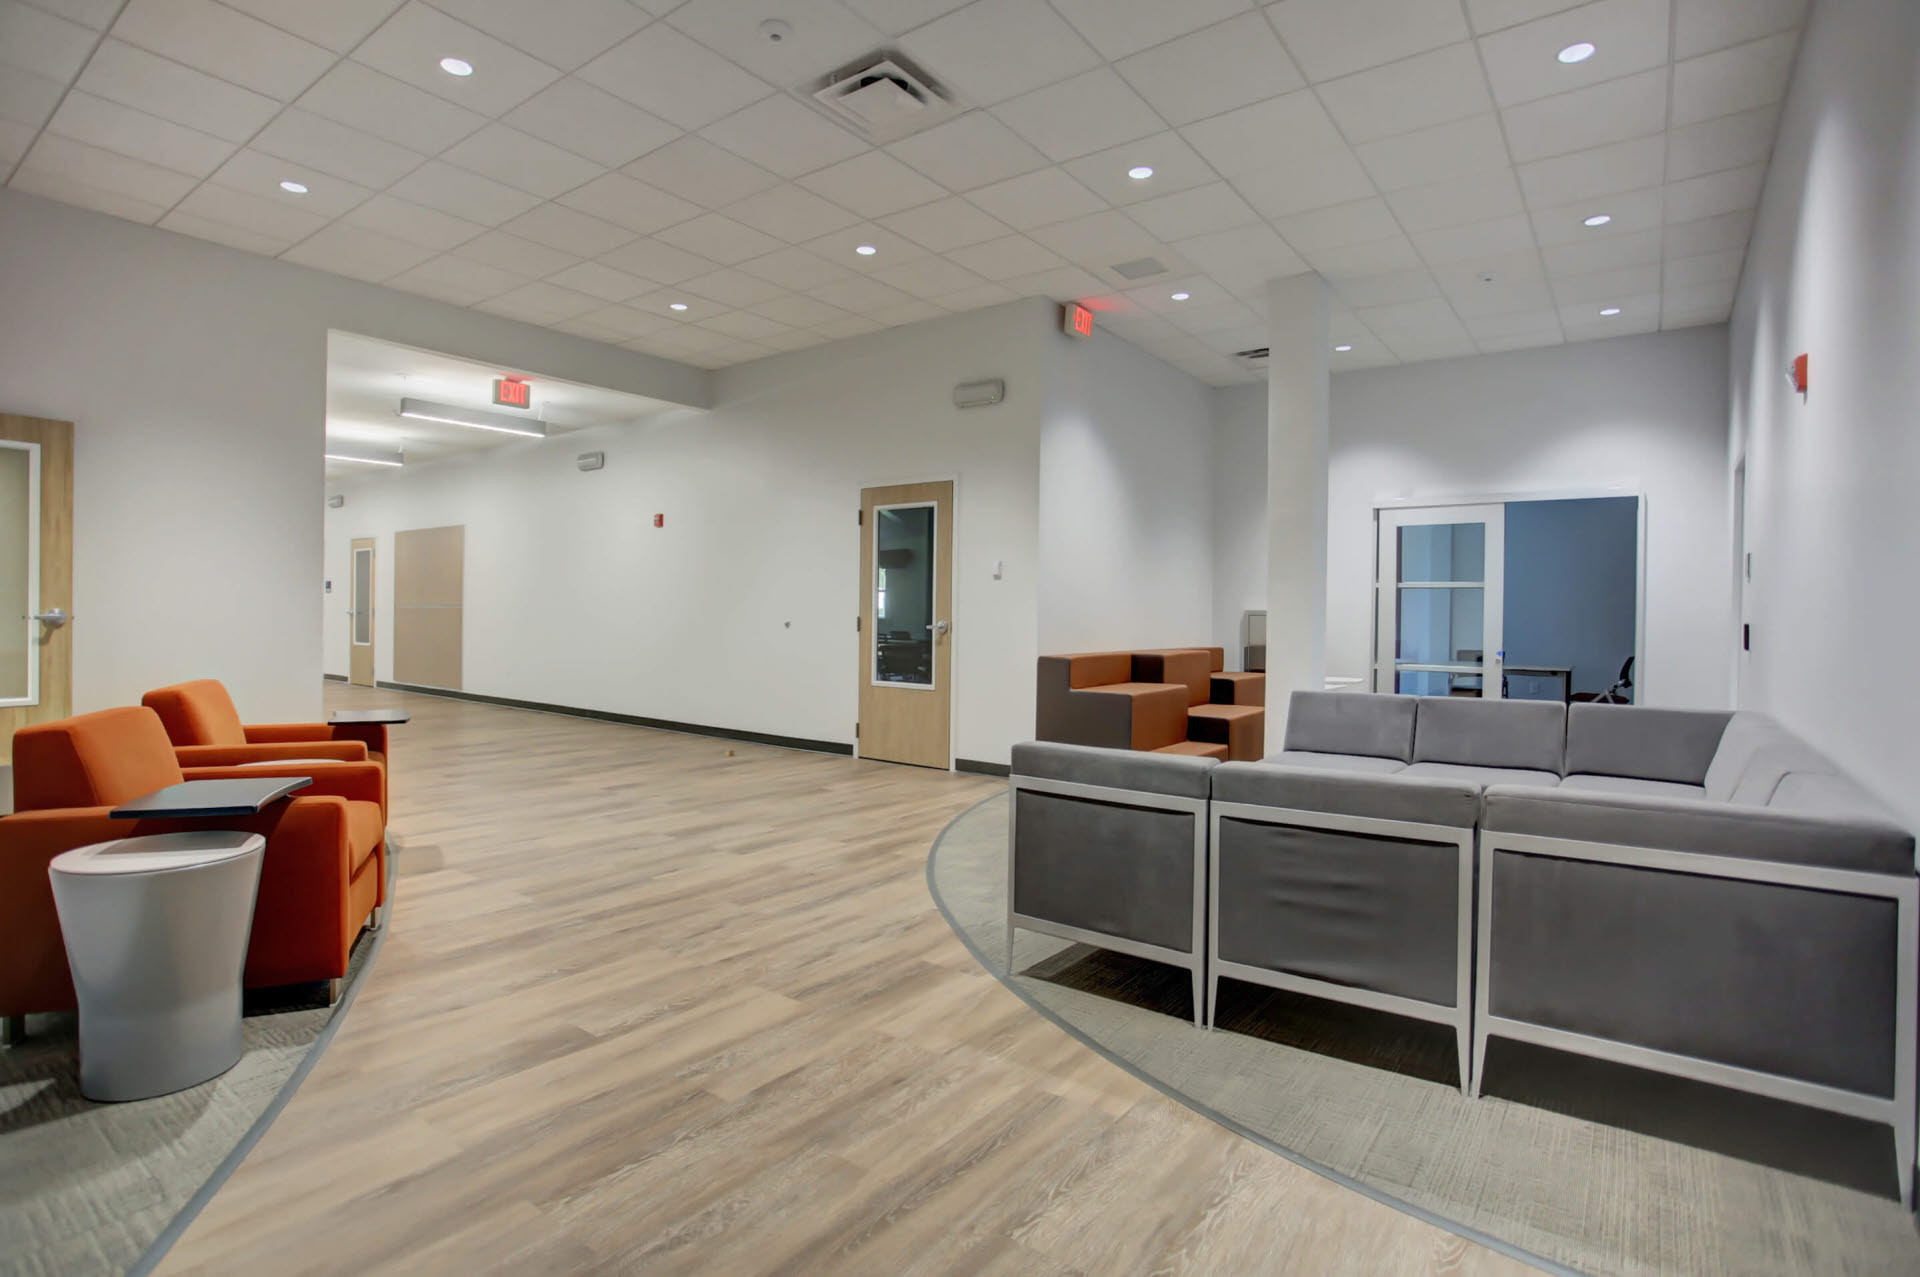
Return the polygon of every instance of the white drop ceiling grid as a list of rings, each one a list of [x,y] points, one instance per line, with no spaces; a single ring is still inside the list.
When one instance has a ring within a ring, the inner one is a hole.
[[[1264,281],[1317,269],[1336,291],[1336,369],[1462,355],[1720,321],[1728,315],[1807,0],[1794,0],[857,0],[0,0],[0,170],[13,187],[165,228],[709,368],[1033,294],[1092,301],[1111,330],[1211,383],[1258,379],[1232,352],[1265,344]],[[902,49],[971,108],[937,127],[877,149],[811,107],[804,87],[843,62],[881,47]],[[1169,271],[1129,282],[1112,266],[1151,255]],[[1580,39],[1599,46],[1589,62],[1561,65],[1556,51]],[[756,30],[770,16],[794,29],[776,45]],[[449,54],[475,64],[465,80],[438,69]]]

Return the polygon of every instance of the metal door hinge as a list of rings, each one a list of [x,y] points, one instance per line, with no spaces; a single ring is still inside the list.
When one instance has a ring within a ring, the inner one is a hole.
[[[857,741],[860,737],[861,733],[861,724],[856,721],[855,736]]]
[[[856,521],[858,526],[864,526],[864,509],[862,509],[857,511],[857,517]]]
[[[862,628],[862,617],[858,615],[856,617],[856,632],[861,632]]]

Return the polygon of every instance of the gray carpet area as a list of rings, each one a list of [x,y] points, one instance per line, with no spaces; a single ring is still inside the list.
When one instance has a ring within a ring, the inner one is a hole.
[[[1483,1098],[1461,1095],[1451,1029],[1225,980],[1213,1032],[1193,1027],[1189,976],[1178,969],[1022,931],[1017,935],[1012,986],[1070,1029],[1185,1101],[1229,1120],[1292,1154],[1421,1211],[1560,1265],[1588,1273],[1831,1274],[1920,1273],[1920,1233],[1896,1199],[1891,1133],[1883,1127],[1709,1086],[1499,1040],[1490,1044]],[[1007,804],[1000,795],[956,819],[933,848],[928,879],[947,914],[993,972],[1006,980],[1005,899]]]
[[[287,1085],[345,999],[330,1007],[319,988],[249,992],[245,1004],[243,1057],[228,1073],[185,1091],[132,1103],[94,1103],[79,1094],[76,1013],[29,1016],[27,1042],[0,1050],[0,1277],[107,1277],[128,1272],[201,1188]],[[348,988],[362,980],[377,946],[375,933],[364,932],[349,957]]]

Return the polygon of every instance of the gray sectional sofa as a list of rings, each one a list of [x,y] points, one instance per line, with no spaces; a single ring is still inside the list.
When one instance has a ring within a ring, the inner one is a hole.
[[[1477,1095],[1489,1038],[1517,1039],[1836,1111],[1892,1126],[1902,1198],[1911,1203],[1915,1147],[1916,887],[1914,836],[1823,756],[1763,715],[1585,704],[1294,692],[1283,750],[1260,763],[1222,763],[1037,742],[1014,749],[1008,931],[1021,926],[1180,965],[1195,973],[1195,1022],[1209,1025],[1222,976],[1445,1023],[1456,1031],[1462,1090]]]

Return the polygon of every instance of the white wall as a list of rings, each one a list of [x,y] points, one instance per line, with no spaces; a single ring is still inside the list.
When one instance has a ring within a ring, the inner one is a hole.
[[[1080,342],[1056,333],[1047,341],[1047,392],[1040,442],[1039,495],[1039,650],[1048,653],[1202,644],[1212,632],[1212,431],[1207,387],[1194,378],[1102,330]]]
[[[684,403],[706,402],[707,372],[261,257],[14,192],[0,193],[0,411],[75,421],[75,596],[64,603],[74,615],[74,705],[81,711],[134,702],[151,686],[210,675],[226,680],[244,714],[255,719],[311,717],[319,706],[321,598],[313,575],[321,555],[326,330],[331,327]]]
[[[1733,448],[1747,464],[1746,538],[1754,559],[1746,606],[1755,637],[1741,677],[1740,703],[1772,712],[1858,775],[1916,826],[1920,826],[1920,733],[1911,673],[1920,629],[1920,353],[1920,7],[1911,0],[1824,0],[1815,6],[1799,54],[1733,317]],[[1782,370],[1800,352],[1810,355],[1810,390],[1804,402],[1792,392]]]
[[[346,670],[345,589],[349,540],[367,534],[379,538],[378,678],[390,678],[392,533],[448,523],[466,525],[465,688],[480,693],[810,739],[851,742],[857,714],[859,491],[868,486],[944,478],[956,479],[953,738],[956,757],[1004,764],[1013,742],[1031,737],[1034,689],[1039,445],[1044,357],[1056,309],[1046,302],[1021,302],[753,362],[715,374],[713,407],[517,445],[333,487],[348,498],[344,509],[326,511],[326,571],[334,582],[326,641],[328,669]],[[993,377],[1007,381],[1005,403],[962,412],[950,400],[956,383]],[[577,472],[576,453],[604,449],[605,470]]]
[[[1329,484],[1329,675],[1365,677],[1372,654],[1373,504],[1380,498],[1424,499],[1466,495],[1602,494],[1617,487],[1642,492],[1647,512],[1645,651],[1635,678],[1642,704],[1723,707],[1732,645],[1725,453],[1727,329],[1713,326],[1470,358],[1345,373],[1334,379]]]
[[[1268,388],[1264,383],[1215,389],[1212,394],[1213,440],[1212,514],[1213,601],[1212,643],[1226,647],[1229,669],[1242,667],[1241,628],[1244,611],[1265,609],[1268,587],[1268,538],[1266,525],[1268,426]]]

